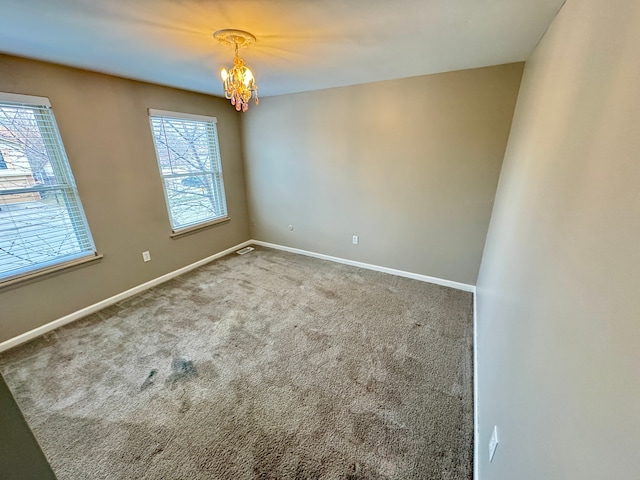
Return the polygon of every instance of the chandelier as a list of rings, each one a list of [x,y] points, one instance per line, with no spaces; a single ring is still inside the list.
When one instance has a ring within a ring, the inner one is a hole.
[[[255,36],[248,32],[240,30],[230,29],[215,31],[213,37],[223,44],[235,47],[234,66],[228,70],[224,68],[221,71],[221,77],[223,82],[225,97],[231,101],[231,104],[235,106],[236,110],[246,112],[248,109],[248,103],[253,95],[256,105],[259,103],[257,88],[255,82],[255,78],[251,70],[245,65],[245,61],[239,56],[238,51],[241,48],[252,46],[256,40]]]

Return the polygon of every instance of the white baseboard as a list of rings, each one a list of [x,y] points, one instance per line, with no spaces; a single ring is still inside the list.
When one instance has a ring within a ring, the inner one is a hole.
[[[248,240],[235,246],[159,277],[72,313],[10,339],[0,343],[0,353],[45,334],[55,329],[91,314],[167,281],[173,278],[249,245],[254,244],[340,263],[367,269],[391,274],[448,287],[474,293],[476,286],[410,272],[365,263],[317,253],[256,240]]]
[[[473,480],[479,480],[479,459],[480,447],[478,409],[478,378],[477,331],[477,290],[473,295],[473,380],[474,416],[474,441],[473,474]]]
[[[29,331],[10,339],[0,343],[0,352],[4,351],[26,342],[42,335],[62,326],[89,315],[123,300],[167,281],[173,278],[210,262],[251,244],[256,242],[249,240],[235,246],[186,266],[161,276],[89,306]]]
[[[256,240],[252,240],[253,244],[317,258],[367,269],[386,273],[447,287],[474,293],[475,291],[475,286],[471,285],[430,276],[389,268],[327,255],[290,247],[270,243]]]

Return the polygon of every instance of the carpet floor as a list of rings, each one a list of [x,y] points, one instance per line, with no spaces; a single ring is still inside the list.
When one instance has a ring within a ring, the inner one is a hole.
[[[17,402],[59,479],[471,479],[473,454],[472,335],[472,294],[400,277],[265,248],[260,247],[245,256],[232,254],[0,355],[0,369]]]

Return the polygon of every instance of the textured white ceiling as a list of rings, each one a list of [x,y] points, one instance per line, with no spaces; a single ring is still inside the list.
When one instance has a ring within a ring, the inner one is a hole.
[[[565,0],[208,0],[0,0],[0,51],[8,53],[216,95],[223,94],[218,70],[232,64],[233,49],[219,44],[211,37],[214,31],[225,28],[248,30],[257,37],[256,45],[240,52],[255,73],[261,96],[281,94],[521,61],[527,58]]]

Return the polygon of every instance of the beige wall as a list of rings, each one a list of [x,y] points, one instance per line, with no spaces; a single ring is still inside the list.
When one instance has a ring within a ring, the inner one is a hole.
[[[0,290],[0,342],[218,252],[249,239],[249,233],[238,115],[228,103],[222,99],[29,60],[0,55],[0,91],[48,97],[51,102],[98,251],[105,256],[103,260],[22,286]],[[170,228],[146,110],[151,108],[214,116],[218,117],[218,129],[230,222],[175,239],[169,238]],[[140,253],[145,250],[151,251],[152,261],[144,264]]]
[[[640,135],[640,2],[568,1],[526,66],[496,200],[477,288],[478,314],[479,456],[480,480],[590,480],[640,478]],[[488,462],[487,444],[494,423],[501,429],[501,441],[493,463]]]
[[[255,224],[251,233],[256,239],[354,260],[475,285],[502,159],[508,136],[522,71],[522,63],[492,67],[266,98],[243,118],[243,133],[250,211]],[[352,246],[352,235],[360,235],[360,245]],[[410,101],[403,101],[403,93],[410,95]]]

